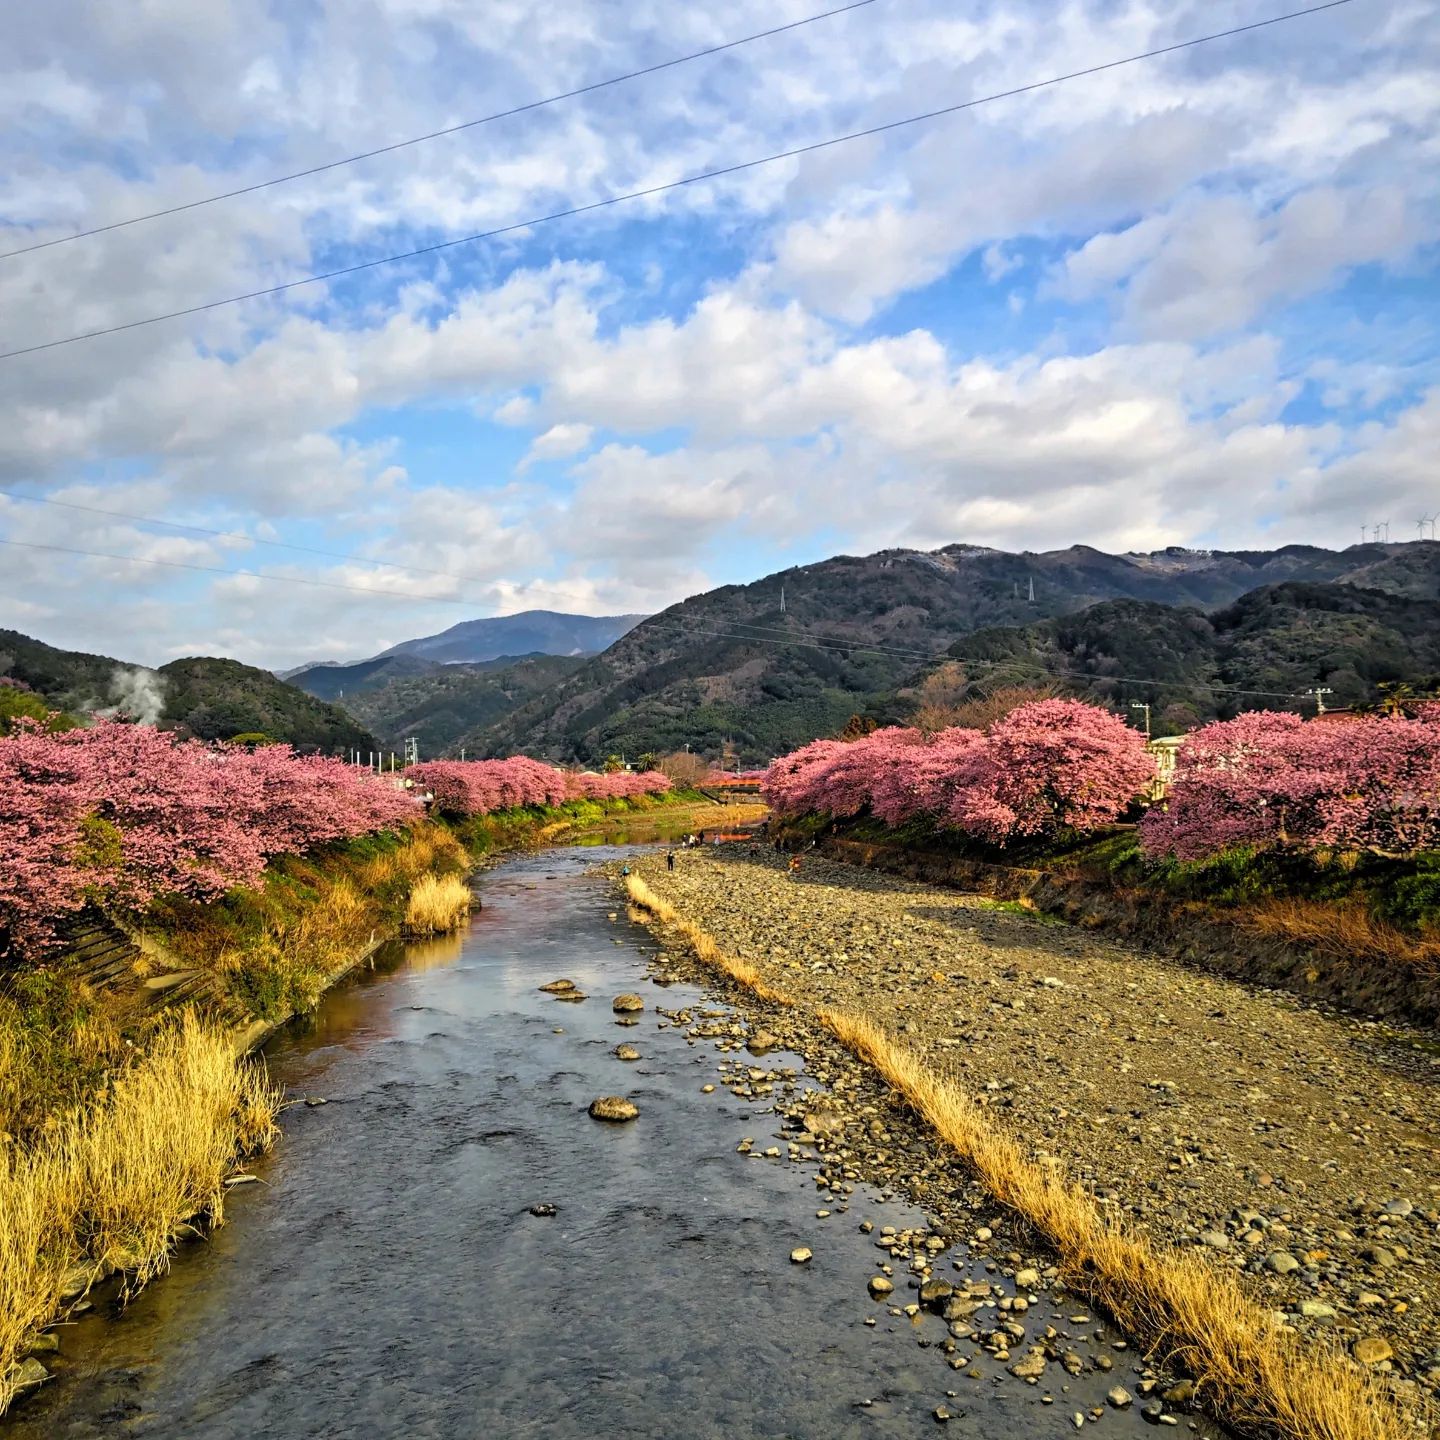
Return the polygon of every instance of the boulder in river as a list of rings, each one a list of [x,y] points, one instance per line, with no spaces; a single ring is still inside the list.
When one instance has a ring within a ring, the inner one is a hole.
[[[631,1121],[639,1115],[638,1107],[627,1098],[616,1096],[604,1096],[593,1100],[588,1108],[588,1114],[595,1119],[618,1123]]]
[[[868,1283],[868,1288],[872,1298],[881,1299],[893,1292],[894,1288],[893,1281],[882,1275],[875,1275]]]
[[[570,991],[556,992],[553,997],[558,1001],[565,1002],[581,1002],[588,998],[586,994],[578,989],[568,990]]]
[[[576,991],[578,987],[573,980],[566,978],[560,978],[544,984],[539,987],[542,992],[554,994],[559,994]]]
[[[632,993],[626,993],[615,997],[612,1003],[612,1010],[619,1015],[644,1011],[645,1003],[641,997]]]
[[[627,1043],[622,1043],[616,1047],[614,1053],[617,1058],[623,1061],[637,1061],[641,1059],[641,1053],[633,1046]]]
[[[766,1030],[761,1029],[752,1033],[746,1043],[746,1047],[751,1053],[759,1055],[779,1047],[780,1042],[778,1038]]]
[[[529,1207],[529,1213],[533,1216],[541,1218],[548,1218],[557,1215],[557,1206],[550,1202],[539,1202]]]

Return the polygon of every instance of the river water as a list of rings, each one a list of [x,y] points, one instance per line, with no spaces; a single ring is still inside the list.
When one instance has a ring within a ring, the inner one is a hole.
[[[150,1440],[501,1440],[505,1437],[890,1437],[931,1431],[937,1404],[954,1413],[949,1431],[979,1437],[1074,1434],[1071,1413],[1099,1404],[1117,1377],[1095,1373],[1073,1380],[1051,1365],[1053,1384],[1021,1385],[991,1363],[981,1379],[959,1380],[938,1349],[917,1346],[919,1326],[867,1298],[878,1252],[856,1223],[921,1224],[919,1212],[858,1189],[848,1211],[820,1220],[810,1167],[737,1155],[745,1135],[768,1146],[777,1118],[717,1087],[713,1048],[659,1022],[650,1006],[704,1003],[699,989],[648,983],[649,933],[628,921],[594,862],[624,852],[568,849],[510,860],[479,881],[484,905],[463,937],[411,946],[329,994],[311,1021],[285,1031],[266,1050],[272,1074],[295,1095],[328,1102],[286,1110],[281,1144],[228,1200],[228,1221],[208,1243],[192,1245],[119,1319],[97,1312],[64,1329],[55,1380],[0,1425],[15,1440],[146,1437]],[[587,1118],[588,1101],[600,1094],[628,1094],[642,1111],[636,1123],[613,1127]],[[608,1002],[627,989],[648,1001],[640,1025],[621,1029]],[[590,994],[583,1004],[560,1004],[536,987],[564,975]],[[1106,1413],[1105,1434],[1147,1432],[1135,1410]],[[644,1057],[627,1065],[612,1053],[625,1040]],[[788,1263],[797,1245],[814,1249],[808,1266]],[[928,1316],[926,1337],[944,1339],[943,1322]],[[765,1065],[804,1062],[772,1053]]]

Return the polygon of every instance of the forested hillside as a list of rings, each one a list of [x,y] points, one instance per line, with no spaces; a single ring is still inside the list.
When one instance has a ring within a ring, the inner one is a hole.
[[[555,757],[594,760],[612,753],[663,752],[684,743],[713,752],[728,738],[746,761],[761,761],[838,728],[856,710],[893,708],[893,695],[933,658],[979,627],[1024,625],[1073,614],[1103,601],[1128,600],[1213,611],[1260,587],[1290,582],[1327,583],[1362,576],[1369,587],[1419,597],[1435,587],[1436,544],[1363,545],[1336,552],[1308,546],[1245,552],[1164,551],[1146,555],[1111,555],[1083,546],[1039,554],[1013,554],[958,544],[933,552],[893,550],[866,557],[839,557],[691,598],[642,623],[551,691],[528,702],[480,738],[489,754],[520,748]],[[1127,622],[1117,616],[1112,643],[1137,660],[1160,644],[1154,663],[1177,663],[1177,680],[1188,679],[1183,653],[1188,642],[1158,620],[1144,642],[1124,634]],[[1167,662],[1164,649],[1179,645],[1181,656]]]
[[[151,721],[166,729],[209,740],[256,734],[310,751],[344,754],[351,749],[371,750],[379,747],[368,730],[339,708],[312,697],[268,672],[230,659],[199,657],[176,660],[156,669],[131,665],[113,658],[56,648],[15,631],[0,630],[0,674],[21,682],[55,708],[78,715],[111,712]]]
[[[1294,708],[1295,698],[1318,686],[1328,688],[1331,707],[1375,702],[1383,686],[1402,684],[1424,692],[1440,681],[1440,599],[1412,598],[1349,584],[1293,583],[1257,588],[1228,607],[1209,613],[1139,601],[1109,601],[1072,615],[1023,627],[990,628],[968,635],[949,654],[972,681],[989,686],[1059,681],[1067,691],[1107,705],[1150,702],[1155,732],[1173,732],[1248,708]]]

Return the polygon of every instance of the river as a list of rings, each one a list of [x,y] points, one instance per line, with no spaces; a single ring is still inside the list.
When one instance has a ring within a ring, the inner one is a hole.
[[[650,1006],[705,1004],[701,990],[648,983],[654,940],[629,920],[593,864],[624,851],[570,848],[510,860],[479,879],[483,904],[464,936],[406,947],[328,994],[313,1018],[278,1035],[265,1052],[273,1075],[294,1095],[327,1102],[287,1109],[280,1145],[228,1199],[228,1222],[205,1244],[191,1244],[118,1320],[98,1310],[64,1329],[56,1379],[0,1426],[14,1440],[144,1436],[151,1440],[466,1440],[470,1437],[887,1437],[930,1432],[939,1404],[952,1411],[951,1432],[984,1437],[1073,1434],[1071,1413],[1100,1404],[1116,1377],[1095,1372],[1073,1380],[1052,1364],[1047,1383],[1024,1386],[987,1359],[983,1377],[962,1382],[943,1362],[944,1322],[893,1315],[865,1294],[878,1254],[857,1220],[919,1225],[920,1214],[859,1187],[848,1209],[819,1220],[811,1167],[735,1153],[746,1135],[767,1146],[778,1127],[766,1104],[701,1087],[717,1080],[713,1047],[659,1021]],[[589,1100],[624,1093],[640,1107],[638,1121],[614,1127],[587,1118]],[[639,1026],[620,1028],[609,1001],[623,990],[641,993],[648,1006]],[[564,975],[591,997],[565,1005],[536,987]],[[1106,1413],[1105,1434],[1141,1432],[1137,1408]],[[612,1050],[632,1042],[644,1058],[627,1065]],[[813,1248],[810,1264],[789,1263],[791,1249]],[[804,1062],[772,1053],[765,1066]],[[899,1273],[895,1300],[910,1300]]]

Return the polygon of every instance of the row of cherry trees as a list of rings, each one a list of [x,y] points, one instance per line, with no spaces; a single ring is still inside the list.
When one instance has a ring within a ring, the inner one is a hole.
[[[852,741],[818,740],[775,762],[765,776],[765,796],[780,815],[818,813],[845,818],[866,810],[892,827],[918,819],[1001,846],[1020,837],[1091,831],[1116,821],[1148,792],[1156,767],[1139,734],[1107,711],[1075,700],[1045,700],[1020,706],[982,731],[955,727],[927,737],[916,730],[893,726]],[[1150,856],[1197,860],[1242,847],[1257,850],[1330,848],[1404,855],[1440,847],[1440,704],[1431,704],[1412,717],[1380,716],[1315,723],[1288,713],[1259,711],[1199,728],[1186,739],[1164,801],[1147,809],[1138,826],[1143,848]]]
[[[436,808],[443,813],[458,816],[482,815],[522,806],[550,806],[581,799],[603,801],[666,793],[671,787],[671,779],[659,772],[572,773],[520,756],[503,760],[425,762],[408,768],[405,775],[433,796]]]
[[[1195,730],[1181,752],[1165,806],[1153,807],[1141,821],[1141,838],[1147,853],[1193,861],[1242,847],[1255,850],[1328,848],[1405,855],[1440,847],[1440,704],[1425,705],[1415,717],[1381,716],[1314,723],[1288,713],[1257,711]]]
[[[914,729],[892,726],[851,741],[818,740],[775,762],[765,776],[764,792],[773,809],[782,816],[817,813],[848,817],[866,809],[891,826],[920,818],[1001,846],[1020,837],[1051,835],[1061,830],[1087,831],[1119,819],[1154,777],[1154,764],[1140,735],[1119,718],[1098,707],[1074,700],[1048,699],[1019,706],[984,730],[953,727],[929,737]]]
[[[142,725],[104,722],[55,735],[31,724],[0,740],[0,940],[33,951],[52,941],[57,923],[94,897],[116,907],[140,910],[161,894],[213,897],[233,885],[258,881],[269,856],[306,850],[321,843],[411,823],[421,812],[417,802],[395,786],[336,759],[298,755],[285,745],[254,749],[210,746]]]

